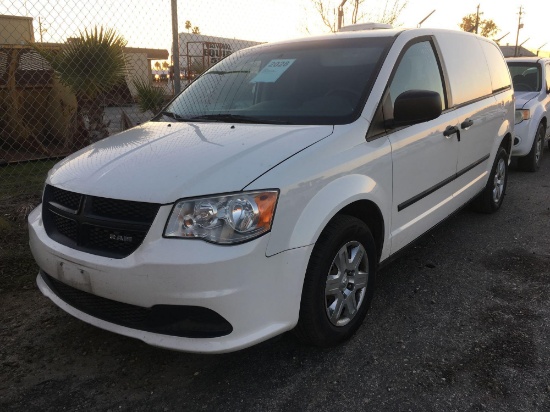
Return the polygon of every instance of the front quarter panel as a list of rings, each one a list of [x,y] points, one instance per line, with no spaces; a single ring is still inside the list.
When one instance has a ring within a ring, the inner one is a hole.
[[[512,153],[515,156],[526,156],[530,151],[533,145],[533,143],[538,128],[543,118],[547,117],[547,112],[544,106],[544,98],[548,100],[546,104],[547,106],[550,101],[545,92],[545,95],[540,95],[536,98],[530,100],[524,104],[522,108],[530,110],[530,120],[525,120],[515,125],[515,134],[520,140],[519,144],[514,147]]]
[[[381,138],[371,142],[364,141],[368,123],[363,118],[352,124],[336,127],[333,135],[296,155],[254,182],[245,189],[256,189],[268,187],[279,187],[281,192],[275,215],[267,251],[268,257],[286,250],[314,244],[326,224],[344,207],[358,200],[369,200],[376,204],[382,213],[384,220],[384,227],[389,228],[392,180],[391,149],[387,139]],[[381,258],[387,257],[389,250],[385,242]],[[387,232],[383,237],[387,239]]]

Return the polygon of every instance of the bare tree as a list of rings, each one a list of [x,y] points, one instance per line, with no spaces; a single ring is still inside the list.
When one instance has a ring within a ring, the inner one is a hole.
[[[391,24],[395,24],[401,13],[404,10],[408,3],[408,0],[401,1],[395,0],[391,2],[387,0],[384,7],[383,11],[379,15],[378,22],[383,23]]]
[[[460,29],[467,32],[477,32],[483,36],[488,37],[492,36],[498,32],[498,27],[494,21],[490,19],[481,19],[476,16],[476,13],[472,13],[467,15],[462,18],[462,21],[459,25]],[[477,22],[477,30],[476,30],[476,20]]]
[[[350,24],[355,24],[362,21],[368,20],[380,23],[395,24],[401,13],[408,4],[408,0],[387,0],[384,4],[383,8],[373,8],[368,0],[349,0],[344,2],[341,0],[311,0],[313,7],[321,19],[323,25],[332,32],[338,31],[338,9],[343,4],[342,8],[343,14],[343,25]]]

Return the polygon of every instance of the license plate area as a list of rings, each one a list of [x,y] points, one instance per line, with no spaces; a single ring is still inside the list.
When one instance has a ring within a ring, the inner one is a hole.
[[[83,291],[90,292],[92,291],[90,273],[83,268],[73,263],[65,261],[59,261],[57,265],[57,275],[58,280],[68,285]]]

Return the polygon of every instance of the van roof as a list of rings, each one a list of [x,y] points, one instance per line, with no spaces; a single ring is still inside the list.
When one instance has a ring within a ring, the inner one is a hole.
[[[366,23],[361,23],[349,25],[341,27],[338,31],[341,32],[356,31],[369,30],[392,29],[392,25],[383,23],[368,22]]]
[[[396,36],[406,31],[409,32],[417,32],[419,36],[424,35],[431,35],[444,32],[447,33],[453,33],[458,36],[474,36],[487,41],[492,41],[489,39],[472,33],[456,30],[433,28],[393,28],[389,29],[364,30],[346,31],[342,31],[334,33],[296,38],[267,43],[256,46],[254,48],[258,47],[260,48],[267,45],[281,45],[301,42],[316,41],[330,41],[339,38],[361,38],[384,37],[389,37]]]
[[[507,57],[506,60],[508,62],[524,62],[529,63],[546,62],[550,61],[550,58],[545,58],[536,56],[534,57]]]

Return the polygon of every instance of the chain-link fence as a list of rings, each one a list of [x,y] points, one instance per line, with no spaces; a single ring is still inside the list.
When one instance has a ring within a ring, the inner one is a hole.
[[[151,119],[176,92],[184,88],[198,75],[221,59],[235,51],[258,43],[300,35],[300,5],[294,0],[205,0],[199,1],[91,0],[87,1],[19,0],[4,0],[0,5],[0,201],[22,193],[39,193],[47,171],[56,161],[93,142]],[[172,52],[173,40],[178,41],[178,49]]]
[[[341,9],[342,0],[89,0],[1,0],[0,5],[0,207],[3,200],[25,193],[39,193],[48,169],[65,156],[96,141],[149,120],[178,92],[209,67],[235,51],[259,43],[336,30],[338,26],[361,21],[391,22],[399,26],[399,17],[408,0],[348,0]],[[414,23],[427,15],[430,10],[411,6],[410,10]]]

